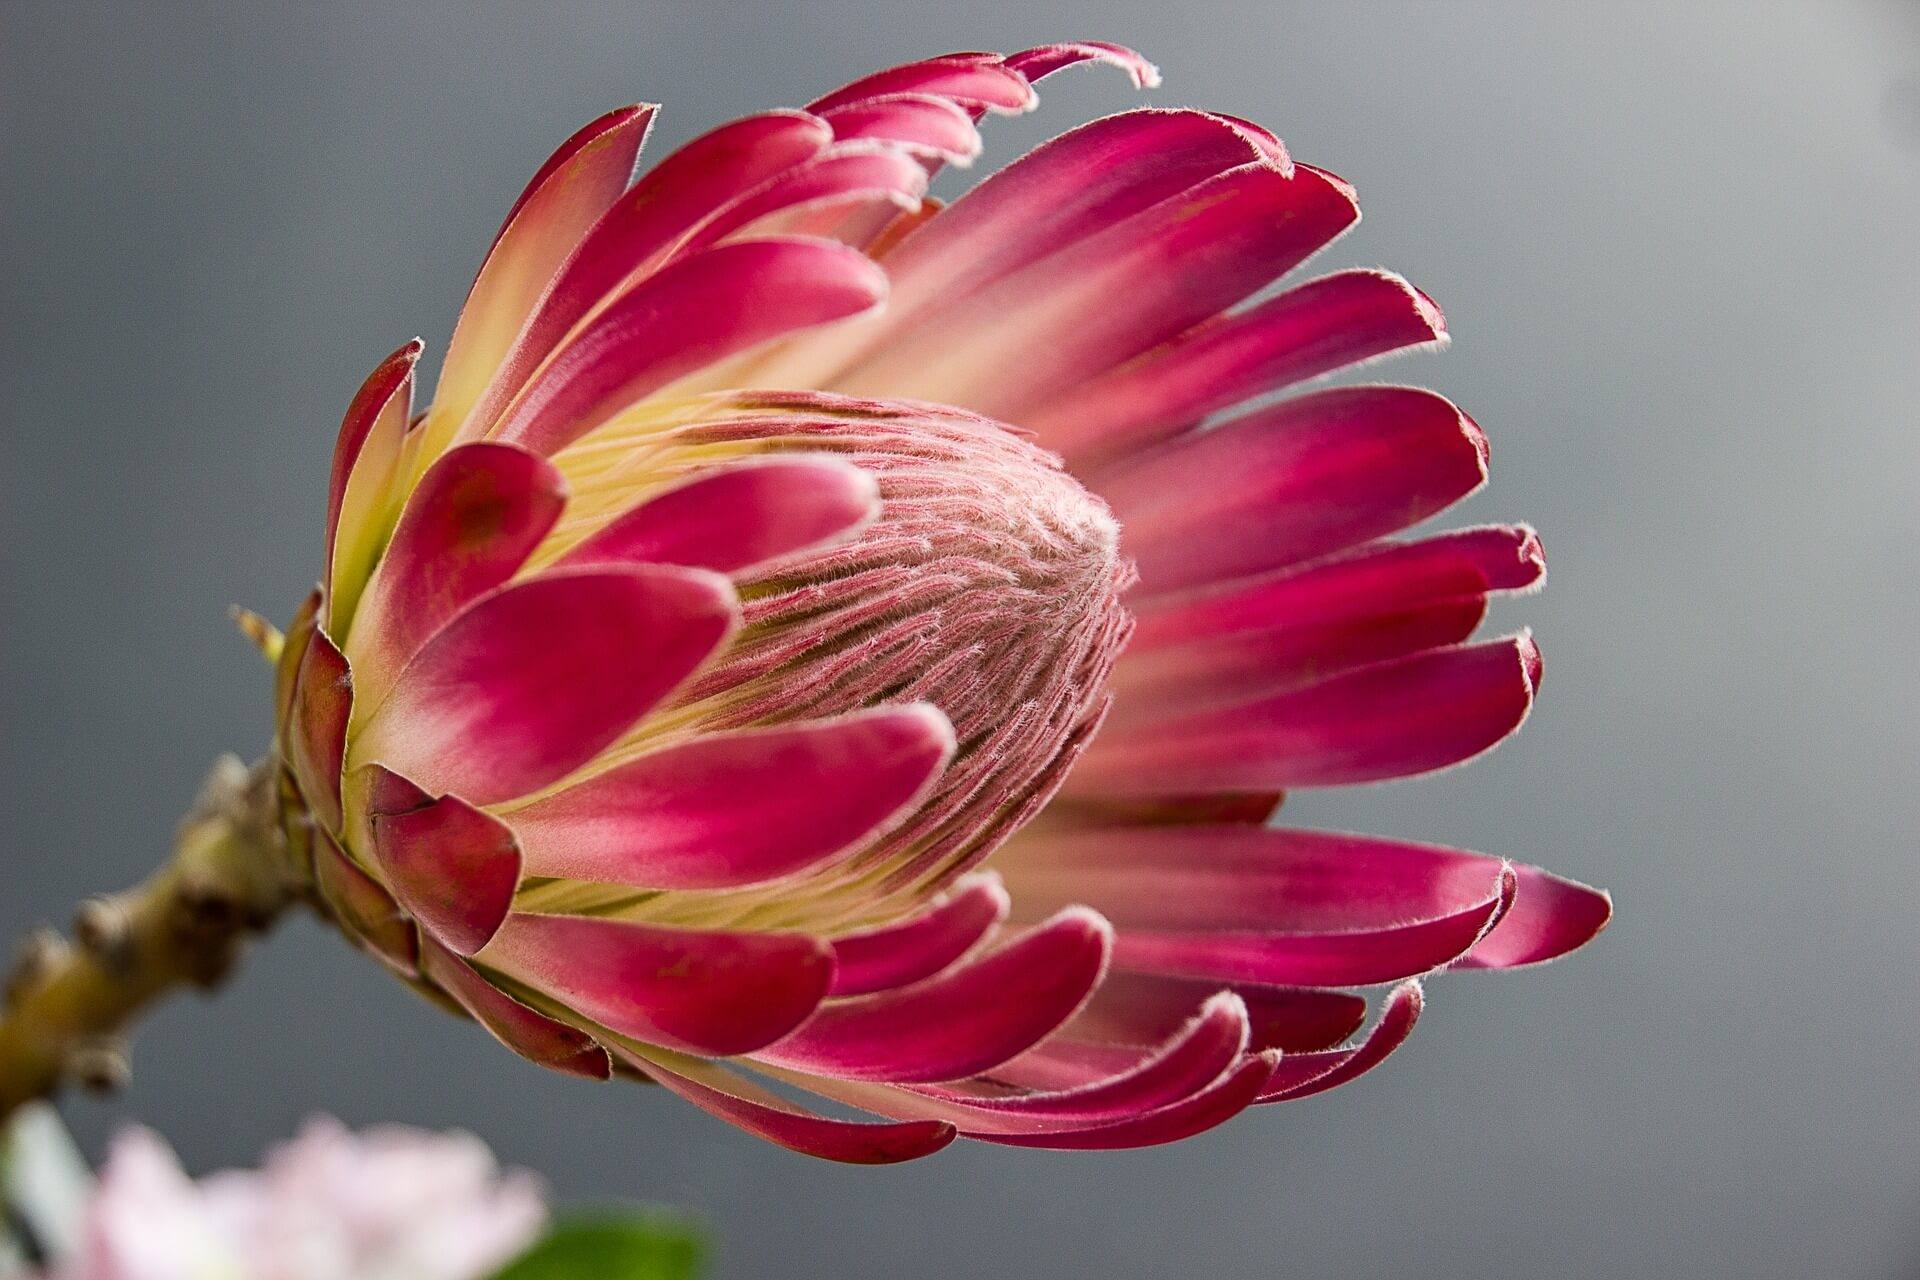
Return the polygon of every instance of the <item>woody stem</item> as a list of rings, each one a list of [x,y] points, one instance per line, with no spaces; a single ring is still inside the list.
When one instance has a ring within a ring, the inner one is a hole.
[[[150,1005],[182,988],[212,989],[228,975],[251,936],[270,926],[307,891],[307,875],[288,850],[277,819],[276,767],[271,757],[249,768],[229,755],[216,762],[193,809],[178,829],[172,858],[141,885],[116,895],[88,900],[76,914],[72,942],[48,928],[22,941],[0,1002],[0,1121],[28,1101],[51,1095],[70,1082],[98,1090],[116,1088],[127,1076],[126,1042],[133,1023]]]

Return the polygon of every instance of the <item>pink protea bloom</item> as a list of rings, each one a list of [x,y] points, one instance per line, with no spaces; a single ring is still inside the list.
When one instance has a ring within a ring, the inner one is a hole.
[[[295,1139],[270,1152],[262,1168],[219,1172],[197,1181],[189,1178],[164,1140],[147,1129],[130,1128],[115,1138],[97,1187],[86,1204],[79,1256],[49,1274],[45,1280],[480,1280],[528,1247],[547,1222],[544,1194],[537,1180],[523,1172],[501,1172],[487,1148],[471,1135],[433,1133],[395,1126],[353,1133],[329,1118],[315,1118]]]
[[[1395,275],[1347,270],[1247,303],[1358,220],[1352,190],[1245,121],[1194,110],[1129,111],[1055,138],[944,209],[924,195],[932,173],[977,154],[979,118],[1033,106],[1032,81],[1078,61],[1112,62],[1150,86],[1155,71],[1129,50],[1092,44],[934,58],[874,74],[807,105],[724,124],[629,182],[653,109],[613,111],[565,142],[515,205],[472,287],[429,409],[411,410],[417,342],[379,367],[347,413],[333,471],[326,578],[284,644],[280,705],[289,823],[338,922],[400,974],[536,1062],[587,1076],[641,1075],[776,1143],[837,1160],[885,1162],[931,1153],[958,1133],[1014,1145],[1107,1149],[1177,1140],[1259,1102],[1299,1098],[1356,1077],[1401,1043],[1421,1007],[1417,977],[1442,968],[1528,965],[1578,947],[1607,922],[1606,896],[1535,869],[1451,849],[1265,827],[1284,790],[1414,775],[1468,760],[1519,727],[1539,686],[1539,654],[1526,635],[1469,644],[1492,593],[1535,587],[1544,569],[1530,530],[1496,526],[1388,542],[1484,483],[1487,445],[1467,416],[1430,391],[1375,385],[1315,390],[1248,410],[1244,403],[1370,358],[1445,341],[1439,309]],[[790,1100],[794,1090],[875,1112],[880,1124],[831,1119]],[[1356,987],[1394,984],[1370,1033]]]

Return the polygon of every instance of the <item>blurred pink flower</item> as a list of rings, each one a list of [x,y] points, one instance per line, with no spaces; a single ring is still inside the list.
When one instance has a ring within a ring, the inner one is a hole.
[[[471,1136],[385,1126],[353,1134],[332,1119],[316,1118],[294,1140],[270,1152],[262,1169],[219,1172],[196,1182],[186,1176],[165,1140],[145,1128],[129,1128],[115,1139],[88,1210],[80,1258],[45,1280],[481,1280],[527,1247],[547,1221],[541,1186],[524,1172],[502,1173],[483,1144]]]
[[[1448,768],[1493,747],[1529,715],[1542,666],[1527,634],[1470,643],[1494,593],[1533,589],[1545,571],[1533,531],[1505,525],[1390,541],[1485,483],[1487,441],[1467,415],[1431,391],[1379,385],[1320,388],[1248,409],[1275,391],[1447,336],[1439,308],[1397,275],[1344,270],[1250,301],[1358,221],[1354,190],[1246,121],[1192,109],[1128,111],[1056,137],[944,208],[925,194],[932,174],[978,154],[980,118],[1034,106],[1033,81],[1078,62],[1109,62],[1150,87],[1155,69],[1117,45],[1079,44],[935,58],[877,72],[798,109],[751,115],[695,139],[628,184],[654,108],[612,111],[565,142],[516,203],[471,288],[429,408],[413,412],[416,341],[376,369],[347,413],[333,465],[325,576],[282,648],[280,718],[288,823],[340,925],[405,978],[538,1063],[583,1075],[639,1074],[776,1143],[842,1160],[923,1156],[956,1136],[1061,1148],[1135,1146],[1187,1137],[1256,1102],[1300,1098],[1358,1076],[1403,1041],[1422,1005],[1417,977],[1448,966],[1506,967],[1550,959],[1587,941],[1609,918],[1604,894],[1506,860],[1426,845],[1264,827],[1287,788],[1354,784]],[[736,1068],[888,1118],[859,1126],[803,1109]],[[1368,1036],[1360,987],[1395,984]]]

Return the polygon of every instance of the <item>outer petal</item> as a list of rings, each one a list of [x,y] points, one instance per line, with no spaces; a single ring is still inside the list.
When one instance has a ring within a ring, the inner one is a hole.
[[[1138,1148],[1183,1140],[1227,1121],[1256,1100],[1279,1060],[1277,1052],[1251,1055],[1203,1091],[1167,1107],[1103,1127],[1050,1134],[1028,1135],[975,1134],[982,1140],[1001,1144],[1067,1150],[1109,1150]]]
[[[639,104],[610,112],[575,133],[545,162],[511,210],[475,280],[450,343],[429,419],[424,425],[420,464],[429,463],[450,443],[491,382],[536,303],[587,230],[627,187],[655,109]]]
[[[1128,73],[1136,88],[1147,89],[1158,87],[1161,79],[1157,68],[1134,50],[1112,43],[1096,41],[1053,43],[1006,56],[1005,65],[1019,72],[1031,81],[1036,81],[1068,67],[1089,62],[1098,62],[1117,67]]]
[[[288,735],[289,763],[299,783],[301,792],[322,826],[338,831],[342,823],[341,788],[349,721],[355,698],[354,683],[345,657],[323,630],[314,630],[301,659],[294,688]]]
[[[713,468],[676,487],[648,499],[578,544],[558,562],[566,567],[642,561],[692,566],[735,575],[846,535],[872,520],[879,510],[879,488],[869,471],[824,456],[750,462]]]
[[[920,912],[899,923],[835,938],[836,972],[831,994],[838,996],[858,995],[905,986],[934,976],[972,951],[1007,916],[1011,903],[997,874],[983,871],[963,878],[945,895]]]
[[[1267,285],[1351,225],[1359,217],[1349,190],[1302,166],[1290,176],[1263,160],[1214,177],[1102,232],[1035,262],[955,306],[928,308],[864,357],[832,377],[833,388],[855,394],[897,395],[962,405],[993,417],[1018,422],[1024,409],[1158,344]]]
[[[313,843],[314,875],[317,890],[343,932],[360,943],[398,973],[410,978],[416,975],[421,944],[415,928],[386,889],[352,862],[327,833],[319,830]]]
[[[1062,1031],[1061,1039],[1129,1046],[1149,1046],[1161,1042],[1191,1020],[1205,1001],[1223,989],[1219,980],[1181,978],[1159,974],[1119,971],[1109,974],[1085,1009]],[[1366,999],[1347,992],[1238,983],[1230,987],[1248,1010],[1252,1048],[1282,1050],[1289,1056],[1338,1046],[1361,1027],[1368,1011]]]
[[[1123,733],[1097,740],[1068,783],[1070,790],[1086,794],[1177,795],[1352,784],[1417,774],[1457,764],[1484,752],[1517,729],[1529,713],[1541,674],[1539,652],[1528,635],[1433,651],[1364,668],[1259,702],[1190,716],[1138,733]]]
[[[362,385],[345,415],[334,453],[330,489],[323,588],[325,595],[324,625],[344,636],[362,589],[381,550],[394,510],[402,448],[410,420],[415,365],[425,346],[416,338],[384,361]]]
[[[754,1135],[800,1153],[845,1163],[876,1165],[897,1163],[930,1155],[948,1145],[956,1135],[951,1124],[924,1120],[889,1123],[856,1123],[836,1120],[803,1111],[746,1079],[713,1064],[686,1057],[649,1051],[646,1056],[626,1055],[623,1060],[684,1099]]]
[[[793,1034],[757,1054],[761,1061],[798,1070],[862,1080],[927,1082],[954,1079],[989,1069],[1023,1051],[1063,1023],[1084,1001],[1105,968],[1110,937],[1107,925],[1091,912],[1071,908],[990,954],[915,986],[830,1002]]]
[[[565,503],[565,486],[556,469],[545,459],[511,446],[481,441],[450,450],[427,470],[407,505],[362,599],[351,638],[360,695],[375,704],[384,697],[398,671],[431,635],[474,599],[511,578],[555,523]]]
[[[1612,899],[1606,892],[1546,872],[1536,867],[1517,865],[1518,887],[1515,904],[1495,929],[1457,963],[1460,968],[1513,968],[1555,959],[1585,944],[1607,926],[1612,917]]]
[[[1447,507],[1486,482],[1486,439],[1472,421],[1442,397],[1416,388],[1362,386],[1310,394],[1180,439],[1101,478],[1100,488],[1128,531],[1130,549],[1138,561],[1144,595],[1195,587],[1300,563],[1398,530]]]
[[[736,620],[732,592],[724,579],[701,571],[662,566],[550,571],[485,596],[439,631],[401,673],[391,694],[366,721],[352,747],[354,761],[383,763],[432,793],[456,793],[479,805],[513,799],[546,786],[590,760],[675,688],[725,640]]]
[[[1256,1100],[1263,1103],[1291,1100],[1324,1092],[1355,1079],[1381,1063],[1407,1039],[1425,1003],[1419,982],[1412,980],[1393,989],[1377,1023],[1360,1046],[1295,1055],[1283,1059]]]
[[[844,140],[880,139],[922,156],[962,166],[971,164],[981,150],[981,139],[970,115],[947,98],[932,95],[903,93],[824,111],[820,116],[831,125],[836,138]]]
[[[1341,272],[1304,284],[1243,312],[1214,320],[1027,413],[1022,420],[1049,445],[1081,464],[1154,443],[1221,410],[1276,389],[1399,350],[1446,342],[1445,320],[1435,303],[1400,277],[1384,271],[1356,270]]]
[[[959,54],[928,59],[874,72],[808,104],[807,111],[819,113],[838,107],[902,93],[922,93],[944,97],[962,105],[1015,113],[1030,109],[1036,100],[1025,76],[1004,66],[996,56]]]
[[[854,851],[909,810],[943,769],[954,751],[953,731],[943,714],[927,704],[874,709],[827,721],[697,738],[603,771],[510,813],[509,820],[525,852],[528,874],[612,882],[656,889],[727,888],[778,879]]]
[[[510,916],[478,961],[545,993],[616,1034],[690,1053],[720,1056],[751,1052],[793,1030],[819,1003],[832,979],[831,949],[815,938],[794,934],[714,932],[653,926],[620,920],[520,913]]]
[[[1463,957],[1500,920],[1514,900],[1518,878],[1510,863],[1448,849],[1333,834],[1238,827],[1124,828],[1030,841],[1006,868],[1017,904],[1037,912],[1060,900],[1083,901],[1111,918],[1118,934],[1116,962],[1125,968],[1199,977],[1309,986],[1367,985],[1427,972]]]
[[[402,812],[372,815],[374,850],[385,879],[399,901],[431,936],[458,955],[471,955],[482,948],[505,920],[520,880],[522,856],[507,825],[455,796],[444,796],[424,806]]]
[[[723,244],[674,263],[618,299],[559,350],[510,405],[492,431],[496,437],[547,455],[584,435],[650,393],[718,361],[797,331],[852,316],[876,306],[886,294],[886,274],[864,254],[825,240],[765,239]]]
[[[608,1052],[582,1032],[534,1010],[496,988],[459,957],[427,938],[421,945],[421,974],[457,1001],[477,1021],[509,1049],[532,1062],[564,1074],[605,1081],[612,1075]]]

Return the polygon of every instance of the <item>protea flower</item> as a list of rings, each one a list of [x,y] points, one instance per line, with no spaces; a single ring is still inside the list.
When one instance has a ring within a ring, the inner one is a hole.
[[[1249,122],[1196,110],[1132,110],[1059,136],[944,208],[925,194],[932,173],[975,157],[981,117],[1033,107],[1033,81],[1075,62],[1107,61],[1150,87],[1154,68],[1116,45],[941,56],[876,73],[806,105],[724,124],[629,181],[653,108],[612,111],[561,145],[514,206],[472,286],[429,408],[413,412],[415,342],[376,369],[346,415],[333,470],[325,580],[287,636],[280,663],[286,822],[335,918],[403,977],[535,1061],[582,1076],[641,1075],[774,1142],[833,1159],[882,1162],[929,1154],[957,1134],[1028,1147],[1115,1148],[1177,1140],[1257,1103],[1303,1097],[1356,1077],[1401,1043],[1419,1011],[1421,974],[1545,961],[1590,939],[1611,910],[1604,894],[1499,858],[1392,841],[1266,827],[1285,790],[1407,776],[1462,763],[1515,731],[1533,704],[1541,659],[1526,635],[1470,643],[1491,594],[1534,588],[1544,573],[1538,540],[1521,526],[1390,540],[1483,484],[1487,444],[1472,420],[1431,391],[1368,384],[1262,396],[1389,353],[1445,342],[1439,308],[1396,275],[1340,271],[1250,302],[1358,220],[1352,189]],[[817,1115],[764,1082],[875,1112],[873,1125]],[[1396,983],[1368,1035],[1359,988]]]

